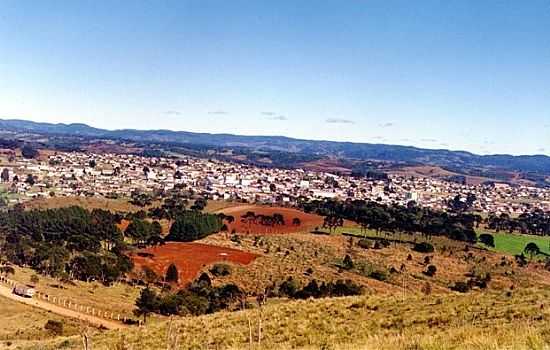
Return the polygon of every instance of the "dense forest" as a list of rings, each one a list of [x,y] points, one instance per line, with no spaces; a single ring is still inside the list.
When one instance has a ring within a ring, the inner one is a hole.
[[[124,254],[125,246],[122,233],[115,224],[120,221],[121,217],[106,210],[96,209],[89,211],[80,207],[73,206],[65,208],[42,210],[32,210],[26,211],[21,208],[16,208],[0,213],[0,242],[3,254],[10,262],[22,266],[29,266],[41,273],[60,278],[89,280],[99,280],[107,284],[119,279],[132,269],[132,264],[129,258]]]
[[[162,228],[159,222],[147,219],[145,211],[125,215],[100,209],[89,210],[76,206],[55,209],[39,210],[26,210],[18,206],[4,212],[0,212],[0,255],[11,263],[32,268],[40,273],[62,279],[77,279],[87,281],[97,280],[107,284],[123,279],[132,269],[133,265],[127,254],[132,247],[131,243],[139,247],[161,244],[165,241],[192,241],[221,230],[223,225],[222,218],[217,215],[202,213],[197,210],[180,209],[171,211],[169,216],[175,218],[168,237],[162,238]],[[117,225],[124,219],[129,219],[130,222],[123,234]]]
[[[203,238],[213,233],[218,232],[223,228],[223,222],[220,216],[212,214],[204,213],[194,210],[187,210],[180,213],[176,218],[170,229],[170,233],[165,238],[166,241],[170,241],[189,242]]]

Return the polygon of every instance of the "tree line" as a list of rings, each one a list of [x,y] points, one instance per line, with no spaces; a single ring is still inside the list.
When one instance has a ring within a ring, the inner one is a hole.
[[[0,213],[0,245],[3,255],[13,264],[30,267],[41,273],[62,279],[99,280],[107,284],[118,280],[133,268],[131,260],[124,254],[127,248],[124,243],[123,235],[116,225],[121,220],[121,216],[102,209],[87,210],[77,206],[63,208],[40,210],[36,209],[26,211],[18,207]]]
[[[503,213],[499,215],[495,214],[491,214],[487,219],[487,227],[498,232],[502,231],[513,232],[518,232],[523,234],[544,235],[550,235],[550,212],[545,212],[539,209],[536,209],[532,211],[520,214],[518,217],[510,217],[510,215]]]
[[[339,201],[331,199],[306,201],[300,203],[301,209],[308,213],[315,213],[326,217],[324,226],[332,230],[336,227],[343,225],[343,219],[352,220],[358,223],[364,229],[370,229],[379,232],[392,232],[420,233],[427,236],[444,236],[456,240],[471,242],[475,242],[477,238],[475,228],[482,219],[479,215],[463,212],[454,212],[436,211],[429,208],[419,206],[412,202],[405,206],[396,204],[383,204],[373,201],[357,200]]]

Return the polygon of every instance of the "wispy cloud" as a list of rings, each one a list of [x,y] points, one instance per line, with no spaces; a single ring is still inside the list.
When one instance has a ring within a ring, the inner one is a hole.
[[[265,111],[266,112],[261,112],[262,115],[268,116],[272,116],[276,114],[277,113],[273,112]]]
[[[537,152],[544,153],[546,152],[546,149],[544,148],[539,148],[538,147]]]
[[[327,120],[326,118],[326,123],[343,124],[352,124],[356,123],[352,120],[339,118],[328,118]]]
[[[269,118],[268,119],[276,121],[286,121],[287,119],[287,117],[283,115],[279,115],[277,116],[273,116]]]
[[[172,110],[167,110],[169,111],[165,111],[164,114],[169,115],[177,116],[182,115],[182,113],[178,111]]]
[[[379,124],[379,127],[386,128],[393,127],[394,125],[394,123],[392,122],[387,122]]]
[[[424,138],[419,141],[426,142],[438,142],[438,140],[437,139],[429,138]]]
[[[227,111],[219,110],[215,111],[209,111],[208,114],[213,115],[225,115],[230,114]]]

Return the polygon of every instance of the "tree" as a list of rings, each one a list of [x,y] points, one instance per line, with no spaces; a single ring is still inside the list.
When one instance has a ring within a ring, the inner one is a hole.
[[[35,180],[32,174],[28,174],[26,179],[25,182],[26,183],[30,185],[31,186],[33,186],[35,184]]]
[[[301,225],[301,221],[298,217],[294,217],[296,218],[293,218],[292,223],[292,225],[296,226],[300,226]]]
[[[166,241],[170,241],[189,242],[203,238],[213,233],[220,231],[223,225],[222,219],[217,215],[199,212],[192,210],[187,210],[178,215],[175,221],[170,228],[170,233],[165,238]]]
[[[489,247],[495,247],[494,238],[491,234],[481,234],[479,237],[479,241],[485,245]]]
[[[177,283],[179,278],[177,267],[173,264],[174,263],[170,264],[167,270],[165,280],[170,283]]]
[[[433,277],[435,274],[437,270],[436,266],[432,265],[429,265],[427,268],[427,270],[423,272],[426,275],[430,277]]]
[[[422,242],[420,243],[416,243],[413,248],[413,250],[422,253],[430,253],[434,251],[434,249],[433,245],[427,242]]]
[[[135,240],[137,243],[142,244],[150,240],[153,233],[153,225],[147,221],[139,219],[134,219],[128,226],[125,231],[125,234]],[[155,230],[159,230],[156,227]],[[160,234],[154,234],[157,236]]]
[[[207,204],[207,200],[205,198],[201,197],[200,197],[196,199],[190,209],[193,210],[201,211],[205,208]]]
[[[159,299],[156,293],[152,290],[147,287],[142,290],[140,294],[135,303],[136,307],[133,313],[137,316],[143,316],[144,323],[146,323],[146,319],[148,315],[152,313],[157,311],[159,307]]]
[[[159,279],[159,277],[153,270],[148,267],[144,267],[143,270],[143,275],[144,279],[147,284],[148,285],[157,282]]]
[[[13,267],[11,266],[0,266],[0,273],[7,277],[9,275],[14,275],[15,273],[15,271]]]
[[[45,329],[54,335],[59,336],[63,334],[63,322],[61,321],[52,320],[48,320],[44,327],[44,329]]]
[[[22,147],[21,152],[22,156],[25,158],[30,159],[35,158],[39,155],[38,151],[29,145],[26,145]]]
[[[324,228],[328,228],[331,233],[338,227],[344,226],[343,225],[343,220],[342,216],[332,214],[327,216],[324,219],[323,226]]]
[[[540,254],[541,253],[540,249],[537,244],[533,242],[529,242],[525,247],[524,249],[524,253],[528,254],[530,256],[530,260],[532,260],[534,257],[535,256]]]
[[[354,263],[350,255],[346,255],[343,260],[343,262],[342,264],[344,269],[349,270],[350,270],[354,267]]]
[[[8,182],[9,180],[9,170],[6,168],[4,168],[1,173],[1,177],[0,175],[2,181],[4,182]]]

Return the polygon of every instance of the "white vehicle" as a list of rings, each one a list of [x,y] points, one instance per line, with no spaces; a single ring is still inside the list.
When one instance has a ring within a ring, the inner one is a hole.
[[[24,285],[16,285],[18,286],[14,287],[13,292],[15,294],[24,297],[32,298],[34,295],[36,291],[33,287]]]

